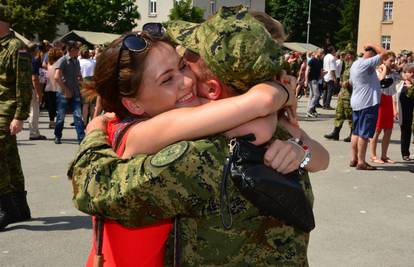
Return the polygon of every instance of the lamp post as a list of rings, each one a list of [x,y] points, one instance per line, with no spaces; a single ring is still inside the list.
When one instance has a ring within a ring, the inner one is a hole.
[[[307,41],[305,42],[309,43],[310,28],[311,22],[311,4],[312,0],[309,0],[308,16],[307,25]]]

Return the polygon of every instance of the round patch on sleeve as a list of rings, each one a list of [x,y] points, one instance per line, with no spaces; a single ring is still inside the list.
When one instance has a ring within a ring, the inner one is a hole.
[[[190,144],[186,141],[182,141],[164,148],[156,154],[153,157],[150,162],[154,167],[163,167],[168,165],[179,159],[187,150]]]

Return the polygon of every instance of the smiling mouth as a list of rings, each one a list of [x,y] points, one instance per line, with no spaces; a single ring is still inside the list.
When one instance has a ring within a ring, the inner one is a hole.
[[[193,92],[190,92],[190,93],[186,95],[179,99],[178,99],[177,103],[181,104],[182,103],[187,102],[195,98],[195,96]]]

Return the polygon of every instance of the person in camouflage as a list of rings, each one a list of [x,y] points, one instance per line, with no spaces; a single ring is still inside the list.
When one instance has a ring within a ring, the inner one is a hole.
[[[326,138],[332,140],[339,140],[339,134],[343,124],[345,120],[348,120],[349,125],[350,129],[350,135],[343,140],[345,142],[350,142],[352,133],[352,109],[350,105],[350,100],[352,92],[352,85],[349,83],[350,69],[354,60],[354,55],[352,51],[347,51],[346,54],[344,66],[344,71],[341,78],[342,83],[341,89],[338,95],[337,107],[336,108],[334,124],[334,128],[332,132],[323,136]]]
[[[228,191],[234,222],[232,230],[223,230],[220,214],[220,182],[225,158],[228,153],[227,140],[221,135],[191,142],[183,141],[168,147],[153,155],[139,155],[129,159],[119,159],[108,144],[106,134],[99,130],[94,130],[85,138],[68,172],[73,184],[75,206],[85,213],[103,216],[131,227],[152,224],[164,218],[179,217],[177,231],[179,253],[173,253],[173,238],[169,241],[166,265],[170,263],[172,254],[179,258],[181,266],[308,266],[306,252],[310,235],[277,219],[262,215],[257,208],[243,198],[233,184],[229,185]],[[249,84],[248,79],[238,81],[226,76],[225,68],[236,73],[238,68],[246,70],[246,62],[239,62],[238,67],[227,57],[221,58],[212,53],[213,59],[207,59],[200,48],[200,56],[216,75],[225,81],[214,81],[239,90]],[[246,10],[232,8],[219,11],[218,16],[225,20],[236,17],[250,19]],[[301,183],[310,202],[314,201],[308,174],[301,175]],[[223,47],[226,41],[215,42],[213,38],[203,38],[210,42],[210,48],[203,51],[215,51],[211,48]],[[292,135],[280,127],[275,135],[277,139],[286,140]],[[314,142],[301,131],[297,130],[296,137],[303,138],[306,144]],[[326,151],[318,159],[326,162],[328,156]],[[243,57],[256,52],[256,46],[254,51],[244,51]],[[236,51],[227,47],[224,53]],[[254,66],[248,74],[257,71]],[[178,39],[182,37],[183,32],[179,31]],[[189,39],[182,39],[181,45]],[[220,62],[217,66],[210,62]],[[187,32],[187,37],[193,33]],[[320,166],[321,170],[327,166]]]
[[[10,31],[9,22],[11,15],[10,9],[6,6],[0,4],[0,114],[0,168],[1,172],[0,177],[0,231],[9,224],[30,219],[30,210],[27,204],[23,173],[17,147],[16,136],[22,129],[24,120],[28,118],[32,92],[31,77],[31,56],[26,46]]]

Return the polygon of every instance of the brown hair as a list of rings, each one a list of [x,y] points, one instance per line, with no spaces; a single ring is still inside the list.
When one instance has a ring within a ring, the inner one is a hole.
[[[85,91],[94,91],[101,97],[103,109],[108,112],[115,112],[118,117],[123,118],[132,114],[124,107],[121,101],[122,97],[132,97],[136,95],[143,76],[145,62],[149,51],[160,42],[164,42],[173,45],[165,39],[159,38],[155,38],[144,32],[139,34],[149,43],[148,47],[145,51],[138,53],[130,51],[127,49],[122,49],[122,44],[123,38],[132,33],[126,34],[115,40],[105,49],[102,52],[97,58],[93,80],[84,82],[83,86]]]
[[[388,57],[392,57],[396,58],[396,54],[392,51],[388,51],[387,53],[386,51],[386,55],[387,59]]]
[[[48,52],[48,63],[51,65],[53,65],[59,58],[63,56],[63,51],[61,49],[57,48],[50,48]]]

